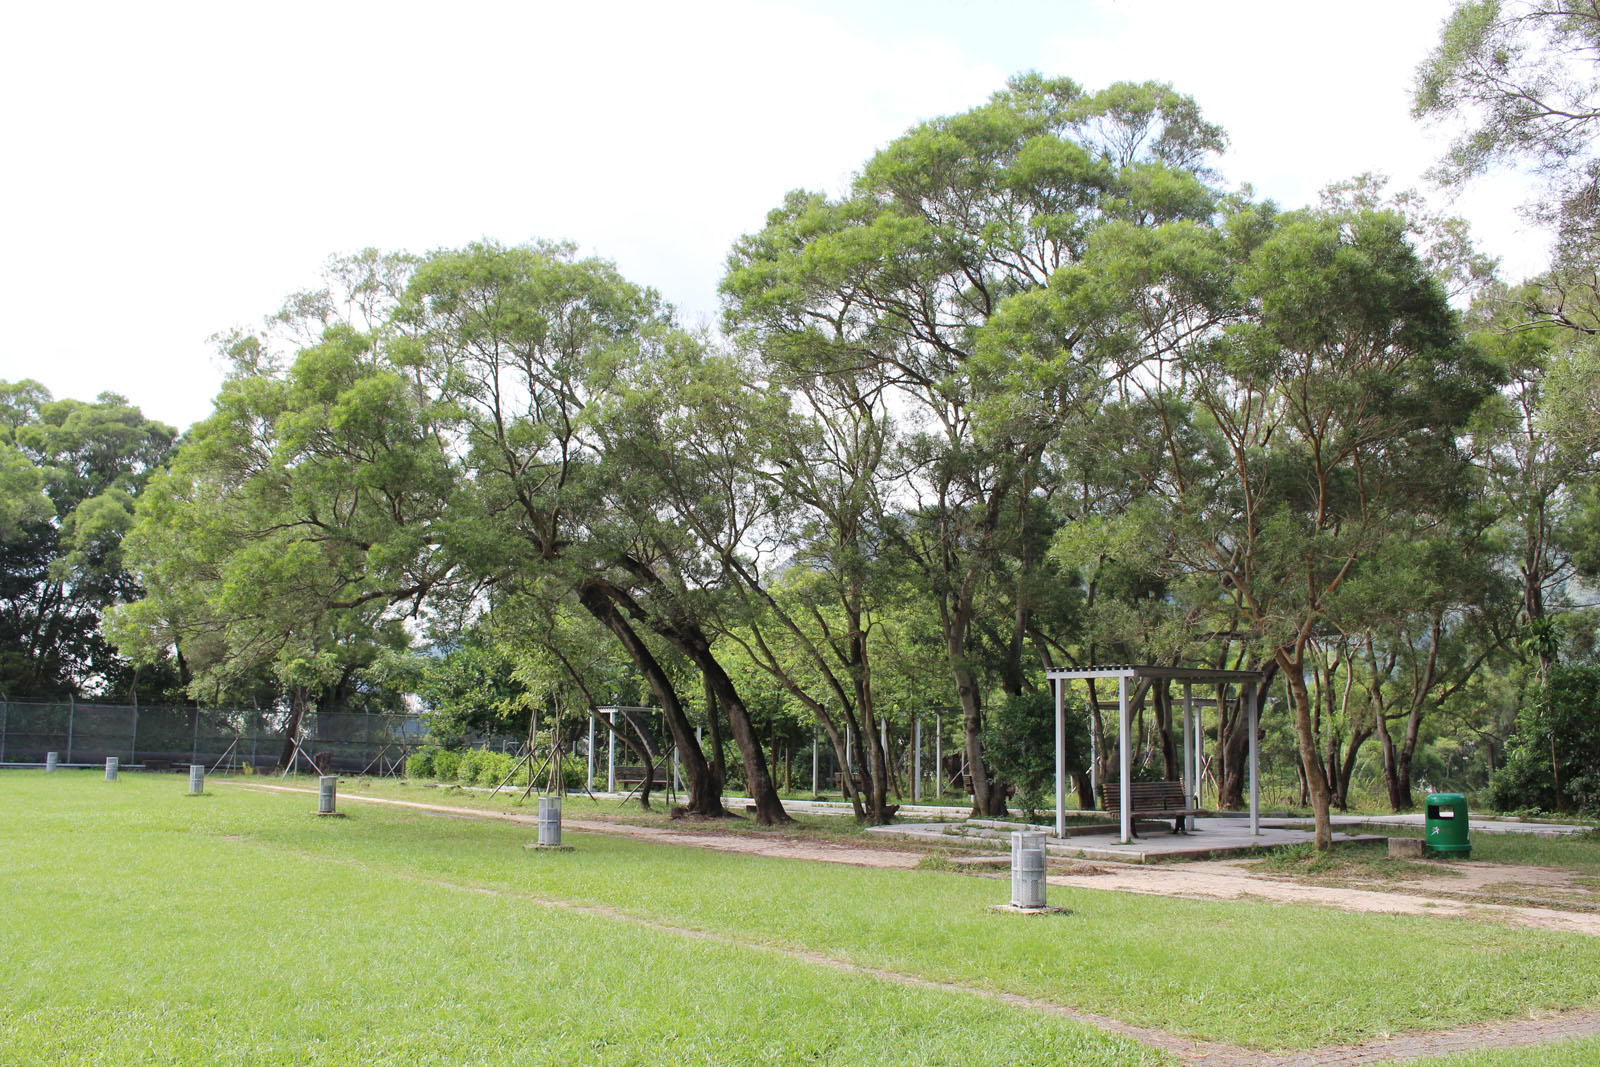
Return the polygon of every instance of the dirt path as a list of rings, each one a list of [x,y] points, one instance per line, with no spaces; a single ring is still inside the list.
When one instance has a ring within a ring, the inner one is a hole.
[[[1363,912],[1484,918],[1531,927],[1600,936],[1600,913],[1511,905],[1463,899],[1474,887],[1490,887],[1518,880],[1520,872],[1539,871],[1531,878],[1546,879],[1554,873],[1534,868],[1506,868],[1478,873],[1475,879],[1450,888],[1451,895],[1421,891],[1411,892],[1308,884],[1256,875],[1235,861],[1202,861],[1173,865],[1101,865],[1101,873],[1086,875],[1053,875],[1047,880],[1055,885],[1206,899],[1263,899],[1281,903],[1316,904]]]
[[[1600,1035],[1600,1009],[1479,1024],[1447,1030],[1418,1032],[1301,1052],[1270,1052],[1185,1037],[1049,1001],[862,965],[814,951],[773,945],[632,915],[609,907],[579,904],[436,879],[416,879],[466,892],[525,899],[546,907],[595,915],[666,933],[772,953],[841,971],[911,986],[977,996],[1062,1017],[1160,1049],[1188,1067],[1353,1067],[1494,1048],[1519,1048]],[[1418,894],[1307,885],[1253,875],[1236,862],[1212,861],[1171,866],[1097,865],[1097,873],[1049,876],[1051,885],[1209,899],[1263,899],[1287,903],[1312,903],[1372,912],[1483,917],[1600,936],[1600,915],[1468,902]],[[593,820],[564,819],[563,828],[720,851],[876,867],[909,868],[918,865],[923,853],[854,847],[826,842],[801,843],[763,835],[713,834]],[[497,820],[537,826],[536,816],[343,793],[340,800],[399,807],[462,818]],[[1529,878],[1549,885],[1561,876],[1542,868],[1509,868],[1485,864],[1467,883],[1482,888],[1502,884],[1518,871],[1539,872]],[[307,788],[243,782],[227,784],[264,791],[315,794]]]

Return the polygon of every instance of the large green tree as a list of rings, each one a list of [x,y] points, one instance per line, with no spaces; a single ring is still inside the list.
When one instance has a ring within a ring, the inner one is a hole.
[[[13,697],[79,695],[128,690],[140,680],[128,662],[118,656],[100,633],[101,614],[108,608],[140,595],[138,584],[123,562],[122,542],[147,481],[167,458],[176,434],[172,428],[146,418],[121,396],[106,393],[93,402],[54,399],[37,382],[0,383],[0,688]],[[154,689],[146,682],[146,696],[160,694],[162,687],[158,670]]]
[[[892,393],[915,427],[895,452],[901,488],[883,525],[936,605],[950,680],[962,713],[976,811],[1003,811],[1004,792],[992,788],[982,754],[984,690],[978,620],[987,590],[1001,580],[1026,590],[1038,561],[1021,552],[1026,510],[1051,476],[1042,460],[1063,424],[1097,387],[1106,359],[1094,306],[1029,303],[1082,257],[1095,232],[1114,219],[1139,228],[1178,218],[1209,218],[1215,199],[1203,180],[1205,162],[1223,143],[1221,131],[1201,118],[1193,101],[1162,84],[1121,84],[1090,94],[1069,80],[1023,75],[977,110],[920,125],[871,158],[843,199],[796,191],[768,216],[766,228],[737,242],[722,289],[729,302],[729,325],[749,343],[806,375],[873,375],[873,390]],[[1025,596],[1012,617],[1019,639],[1004,643],[1013,664],[1002,672],[1012,690],[1024,684],[1018,659],[1030,624]],[[1014,302],[1011,333],[984,340],[993,319]],[[1047,329],[1055,343],[1046,351],[1017,342]]]

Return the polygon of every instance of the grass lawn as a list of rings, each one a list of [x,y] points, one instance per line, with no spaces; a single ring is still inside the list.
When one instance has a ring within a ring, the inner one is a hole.
[[[1594,1003],[1600,998],[1600,940],[1467,921],[1370,915],[1257,903],[1207,902],[1052,888],[1050,900],[1073,914],[1028,920],[987,910],[1008,895],[1005,882],[933,871],[868,870],[714,852],[569,831],[570,853],[526,853],[533,827],[341,802],[349,819],[315,819],[315,796],[263,793],[213,781],[207,798],[184,797],[185,777],[129,774],[113,786],[93,772],[0,772],[0,876],[8,891],[0,921],[8,1011],[0,1019],[0,1062],[345,1063],[375,1059],[421,1063],[1164,1062],[1159,1055],[1058,1018],[959,992],[913,988],[761,950],[767,945],[963,986],[1011,992],[1213,1040],[1295,1049]],[[441,791],[346,780],[340,790],[439,802]],[[611,909],[617,917],[539,907],[538,901]],[[648,928],[645,921],[709,933],[714,941]],[[582,817],[588,801],[568,800],[568,817]]]
[[[519,892],[568,868],[602,865],[609,876],[666,894],[636,850],[619,856],[587,838],[580,853],[529,856],[521,828],[364,809],[343,820],[316,819],[314,797],[267,795],[213,785],[208,797],[184,797],[186,779],[173,775],[128,775],[108,785],[97,772],[0,772],[0,941],[5,1005],[0,1017],[0,1063],[11,1064],[557,1064],[970,1063],[1051,1061],[1099,1065],[1167,1063],[1144,1048],[1061,1019],[973,997],[838,972],[755,948],[685,937],[610,918],[542,907]],[[502,861],[488,878],[470,873],[476,856],[499,854]]]

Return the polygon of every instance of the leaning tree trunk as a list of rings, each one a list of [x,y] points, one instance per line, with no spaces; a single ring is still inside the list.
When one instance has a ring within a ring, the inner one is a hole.
[[[721,783],[706,762],[670,678],[643,640],[624,618],[616,603],[599,582],[585,581],[578,589],[579,602],[616,637],[645,678],[661,707],[674,741],[678,747],[686,784],[686,808],[691,814],[721,818],[728,814],[722,804]],[[647,754],[644,762],[651,763]]]
[[[277,769],[282,770],[288,767],[294,759],[296,744],[308,702],[309,692],[307,686],[297,685],[290,688],[290,714],[285,730],[284,743],[280,753]]]
[[[1294,714],[1300,756],[1307,782],[1314,818],[1314,844],[1317,851],[1328,851],[1332,845],[1331,816],[1331,790],[1318,755],[1310,696],[1304,683],[1303,664],[1298,650],[1285,647],[1277,649],[1275,658],[1285,674]]]

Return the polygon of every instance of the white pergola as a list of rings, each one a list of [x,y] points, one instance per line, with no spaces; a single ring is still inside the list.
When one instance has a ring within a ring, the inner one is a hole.
[[[1219,685],[1219,700],[1226,700],[1226,687],[1237,683],[1243,690],[1248,721],[1248,743],[1250,822],[1251,834],[1259,834],[1258,725],[1257,691],[1264,677],[1262,672],[1135,665],[1118,665],[1073,669],[1047,670],[1055,702],[1055,771],[1056,837],[1065,837],[1065,801],[1066,797],[1064,683],[1074,680],[1116,680],[1118,688],[1118,741],[1120,844],[1134,840],[1129,785],[1132,777],[1132,747],[1130,735],[1129,684],[1142,679],[1183,682],[1183,717],[1184,739],[1183,776],[1188,806],[1198,808],[1203,764],[1203,735],[1192,687],[1195,682]]]

